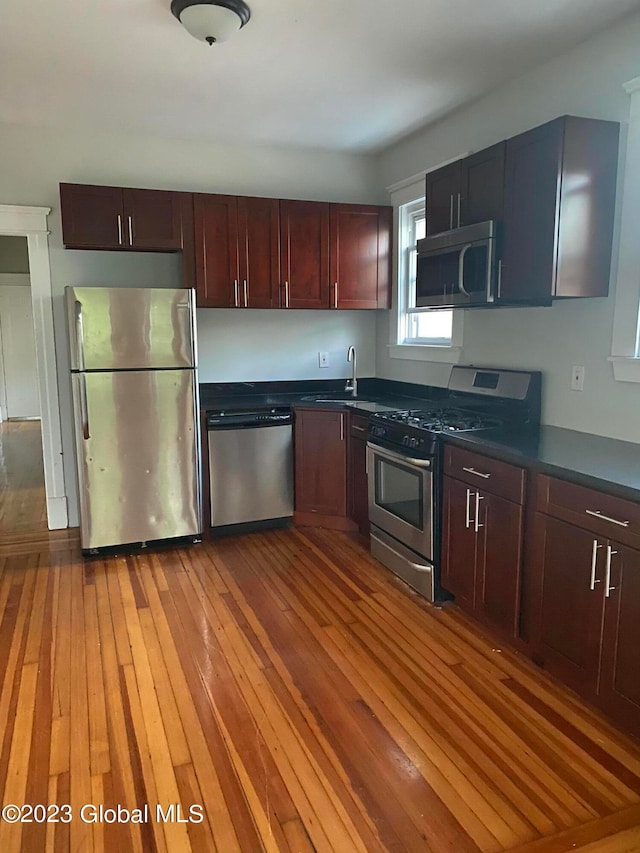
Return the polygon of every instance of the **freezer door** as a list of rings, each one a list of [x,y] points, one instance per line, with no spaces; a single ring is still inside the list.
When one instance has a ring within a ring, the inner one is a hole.
[[[81,543],[84,550],[121,544],[195,535],[201,533],[200,464],[196,373],[193,369],[82,374],[72,374],[81,516]]]
[[[66,287],[66,293],[72,370],[107,370],[194,367],[196,360],[194,315],[195,297],[193,291],[184,289],[140,288]]]

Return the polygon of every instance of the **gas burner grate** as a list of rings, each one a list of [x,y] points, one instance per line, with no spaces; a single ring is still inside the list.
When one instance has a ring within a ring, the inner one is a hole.
[[[376,419],[431,432],[454,432],[501,428],[504,424],[498,419],[473,412],[454,408],[439,408],[424,410],[412,410],[378,415]]]

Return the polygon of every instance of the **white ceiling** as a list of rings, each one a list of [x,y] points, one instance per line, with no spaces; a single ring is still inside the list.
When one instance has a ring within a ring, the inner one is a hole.
[[[640,0],[346,0],[248,0],[253,17],[229,42],[211,47],[192,38],[170,13],[170,0],[3,0],[0,28],[0,121],[18,123],[205,138],[217,141],[312,146],[349,150],[373,151],[538,64],[557,55],[640,6]]]

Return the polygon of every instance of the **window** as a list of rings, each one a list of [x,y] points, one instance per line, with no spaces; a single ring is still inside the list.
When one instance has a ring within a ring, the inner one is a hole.
[[[625,90],[631,97],[630,116],[627,134],[626,164],[624,174],[620,229],[620,236],[615,297],[615,307],[611,361],[613,365],[615,379],[620,381],[640,383],[640,281],[637,271],[640,264],[640,244],[637,237],[638,210],[640,205],[640,173],[637,167],[638,157],[640,153],[640,78],[636,78],[623,85]]]
[[[390,332],[389,357],[401,359],[456,364],[462,356],[462,336],[464,312],[425,308],[415,309],[416,242],[425,235],[426,221],[425,216],[424,173],[408,179],[388,188],[396,214],[396,225],[398,238],[395,242],[397,247],[393,308]]]
[[[426,235],[425,199],[421,198],[401,206],[399,210],[398,301],[398,333],[397,342],[401,345],[452,346],[453,311],[413,307],[415,302],[416,258],[416,242]]]

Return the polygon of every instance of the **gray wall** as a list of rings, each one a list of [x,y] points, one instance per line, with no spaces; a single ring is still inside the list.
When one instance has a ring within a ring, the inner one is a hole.
[[[29,263],[27,241],[25,237],[5,236],[0,235],[0,274],[29,274]]]
[[[195,141],[59,131],[4,125],[0,127],[3,155],[0,161],[0,203],[50,206],[50,251],[54,297],[54,319],[59,376],[65,477],[71,525],[77,524],[77,495],[71,431],[71,410],[66,332],[62,295],[65,285],[181,286],[181,261],[178,255],[69,251],[62,247],[58,186],[61,181],[356,202],[376,202],[386,200],[376,180],[373,158],[336,152],[263,147],[224,147]],[[339,355],[352,342],[363,348],[362,375],[374,373],[375,312],[270,312],[199,311],[201,367],[201,380],[327,378],[347,375]],[[331,352],[331,368],[320,370],[317,366],[317,350]]]
[[[614,257],[612,290],[609,298],[560,303],[548,308],[527,308],[465,312],[463,363],[543,370],[545,386],[543,420],[549,424],[640,442],[640,385],[616,382],[608,358],[611,348],[616,263]],[[621,85],[640,74],[640,15],[636,15],[598,35],[564,56],[529,73],[433,126],[406,138],[383,153],[378,162],[382,184],[387,186],[467,151],[477,150],[565,113],[627,122],[630,102]],[[403,381],[446,383],[449,371],[447,366],[398,360],[389,358],[390,314],[379,316],[377,339],[377,375]],[[585,387],[583,393],[569,390],[571,365],[586,366]]]

